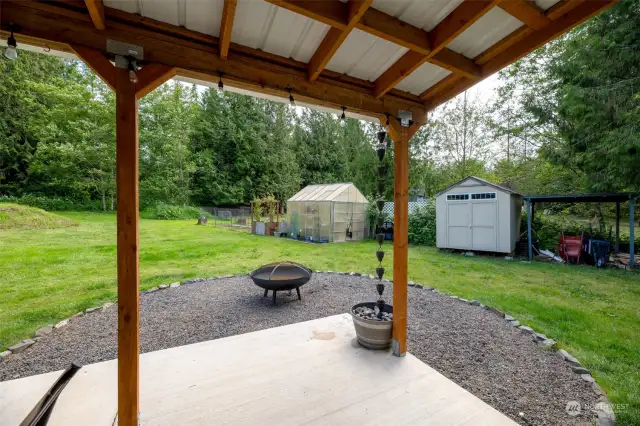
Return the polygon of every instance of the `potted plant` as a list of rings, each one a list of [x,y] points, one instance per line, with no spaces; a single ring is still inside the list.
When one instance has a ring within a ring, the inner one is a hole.
[[[381,264],[385,254],[382,248],[385,235],[381,232],[376,234],[376,239],[378,246],[376,257],[379,263],[375,271],[379,281],[376,287],[379,297],[377,301],[360,303],[353,306],[351,312],[358,341],[362,345],[371,349],[386,349],[391,345],[392,337],[393,308],[382,299],[385,287],[382,281],[385,269]],[[386,137],[386,132],[381,131],[377,134],[379,143],[376,150],[379,159],[378,176],[378,198],[376,202],[377,212],[377,230],[382,227],[384,219],[383,211],[384,203],[384,179],[388,169],[383,163],[386,150],[384,142]]]

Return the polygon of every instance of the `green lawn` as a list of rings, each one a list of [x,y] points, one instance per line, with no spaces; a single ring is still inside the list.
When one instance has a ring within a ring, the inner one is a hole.
[[[640,424],[640,274],[621,271],[513,261],[441,253],[432,248],[412,247],[409,253],[409,279],[420,282],[468,299],[475,299],[513,315],[521,322],[553,338],[588,367],[615,403],[629,404],[628,409],[618,413],[619,424]],[[94,306],[116,298],[116,228],[114,215],[83,213],[61,213],[79,223],[77,227],[62,229],[0,231],[0,349],[31,335],[40,326],[60,320],[88,307]],[[304,263],[314,269],[373,272],[376,266],[374,242],[321,245],[312,245],[281,239],[255,236],[222,228],[195,226],[193,221],[165,221],[141,220],[140,261],[142,289],[191,277],[204,277],[248,271],[269,261],[289,259]],[[391,256],[384,260],[388,268],[392,265]]]

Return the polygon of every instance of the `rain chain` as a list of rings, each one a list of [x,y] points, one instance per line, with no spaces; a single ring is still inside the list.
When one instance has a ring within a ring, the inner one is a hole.
[[[377,190],[378,196],[376,202],[378,213],[376,224],[376,238],[378,245],[378,249],[376,252],[376,256],[379,262],[376,273],[380,282],[376,285],[376,289],[380,297],[376,303],[378,310],[377,318],[381,321],[385,303],[382,297],[385,287],[382,281],[384,275],[385,269],[382,265],[382,261],[385,253],[381,248],[385,238],[385,234],[382,229],[384,222],[383,208],[385,203],[384,199],[385,187],[385,181],[388,171],[383,161],[386,151],[385,143],[386,135],[386,131],[380,131],[377,133],[378,141],[378,145],[376,150],[379,161]]]

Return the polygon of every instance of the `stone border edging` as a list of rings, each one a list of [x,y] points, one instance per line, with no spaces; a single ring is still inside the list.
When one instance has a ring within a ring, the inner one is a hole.
[[[425,290],[451,298],[472,306],[476,306],[481,309],[489,311],[503,319],[513,327],[531,335],[533,341],[540,347],[546,350],[553,350],[556,346],[556,341],[534,330],[530,327],[523,325],[513,317],[495,308],[484,305],[477,300],[469,300],[439,291],[435,288],[408,280],[408,286],[418,290]],[[556,352],[569,364],[573,372],[579,375],[585,382],[590,383],[595,394],[599,396],[599,402],[593,410],[597,415],[596,426],[609,426],[615,424],[616,419],[608,398],[587,369],[583,367],[579,361],[564,349],[560,349]],[[100,306],[88,308],[60,321],[54,325],[50,324],[37,330],[32,338],[23,340],[0,353],[0,361],[14,353],[20,353],[36,343],[44,337],[66,326],[76,318],[95,312],[103,311],[116,304],[112,302],[107,302]],[[161,284],[140,292],[141,296],[159,291],[201,282],[245,276],[249,274],[236,274],[234,275],[226,275],[204,278],[195,278],[178,281],[168,284]],[[325,271],[311,271],[318,274],[328,274],[358,276],[378,280],[374,275],[353,272]],[[394,280],[382,279],[383,282],[392,283]]]

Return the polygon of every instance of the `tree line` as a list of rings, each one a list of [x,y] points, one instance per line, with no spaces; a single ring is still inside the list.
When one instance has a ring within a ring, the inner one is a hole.
[[[622,191],[640,191],[640,13],[638,0],[625,0],[565,36],[544,47],[500,73],[501,86],[490,102],[466,92],[436,110],[410,143],[410,187],[428,196],[465,176],[475,175],[533,194]],[[307,184],[352,181],[367,196],[375,193],[377,160],[374,148],[379,124],[348,119],[342,120],[336,115],[173,81],[162,86],[139,102],[140,200],[142,208],[159,202],[178,205],[238,205],[269,195],[284,201]],[[79,204],[89,201],[107,211],[115,208],[115,95],[82,63],[21,51],[17,61],[0,61],[0,196],[62,198]],[[392,166],[385,198],[392,199]],[[393,144],[386,160],[393,162]]]

